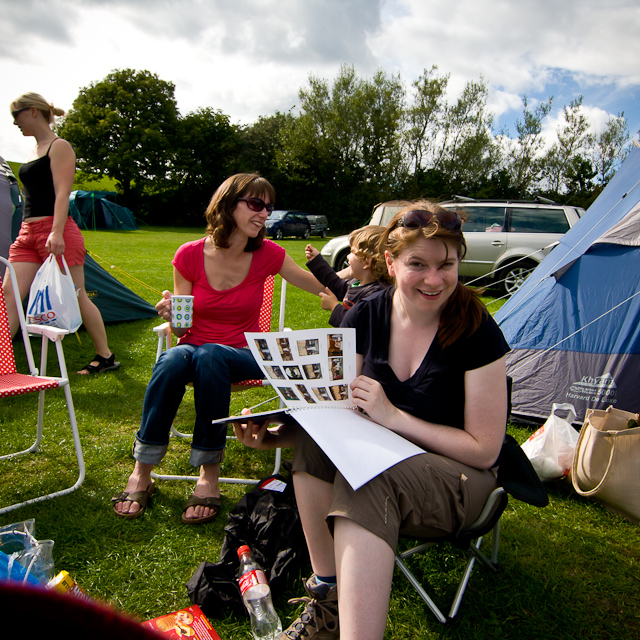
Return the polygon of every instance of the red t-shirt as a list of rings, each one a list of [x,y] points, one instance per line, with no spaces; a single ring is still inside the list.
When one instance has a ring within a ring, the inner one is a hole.
[[[183,344],[192,344],[197,346],[207,343],[215,343],[239,348],[247,345],[243,332],[252,332],[259,331],[259,313],[263,298],[263,289],[266,278],[279,272],[285,257],[285,249],[265,238],[261,248],[252,253],[252,260],[249,272],[244,281],[235,287],[222,291],[214,290],[208,283],[204,268],[204,245],[206,238],[184,244],[178,249],[172,262],[174,266],[184,278],[192,283],[192,296],[194,294],[193,325],[179,341]]]

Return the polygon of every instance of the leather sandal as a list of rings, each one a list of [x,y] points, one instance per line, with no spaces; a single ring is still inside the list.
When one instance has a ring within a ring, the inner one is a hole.
[[[113,510],[116,515],[124,519],[134,519],[140,516],[145,512],[155,490],[155,482],[151,482],[146,490],[142,490],[134,492],[122,492],[111,499],[114,504]],[[136,512],[132,513],[123,513],[115,509],[115,505],[126,501],[135,502],[140,505],[140,509]]]
[[[91,362],[98,362],[98,365],[94,365],[90,363],[77,372],[80,375],[84,375],[100,373],[107,371],[117,370],[120,366],[120,362],[115,361],[115,356],[113,353],[107,358],[105,358],[96,353]]]
[[[213,521],[218,517],[221,506],[221,502],[220,498],[209,496],[205,498],[192,494],[188,499],[184,506],[181,521],[185,524],[204,524]],[[210,515],[198,518],[186,518],[185,515],[188,508],[196,506],[203,506],[215,510]]]

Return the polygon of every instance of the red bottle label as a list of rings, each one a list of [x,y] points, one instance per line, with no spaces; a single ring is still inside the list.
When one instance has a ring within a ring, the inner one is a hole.
[[[268,584],[264,571],[260,570],[254,570],[246,573],[241,576],[239,580],[239,584],[242,595],[244,595],[247,590],[258,584]]]

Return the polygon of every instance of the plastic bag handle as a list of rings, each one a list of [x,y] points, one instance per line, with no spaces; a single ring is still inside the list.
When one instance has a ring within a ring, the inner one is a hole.
[[[568,412],[566,420],[569,424],[573,423],[577,416],[575,408],[571,403],[553,403],[552,408],[552,414],[555,414],[556,410],[562,411],[566,411]]]

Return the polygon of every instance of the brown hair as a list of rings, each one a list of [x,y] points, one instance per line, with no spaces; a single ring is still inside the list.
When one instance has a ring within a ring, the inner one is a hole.
[[[387,228],[379,225],[368,225],[355,230],[349,234],[349,241],[352,252],[361,260],[370,261],[370,268],[372,276],[378,281],[392,283],[393,279],[389,275],[384,257],[384,252],[380,250],[380,242],[383,235]]]
[[[273,187],[266,179],[255,173],[240,173],[227,178],[215,191],[206,210],[205,215],[207,223],[206,232],[211,238],[215,246],[219,248],[229,248],[229,239],[236,226],[233,214],[239,197],[267,197],[272,204],[275,200],[275,191]],[[259,249],[266,234],[266,228],[263,227],[256,238],[249,238],[244,251],[251,252]]]
[[[388,251],[392,259],[396,259],[402,251],[421,238],[433,239],[442,241],[448,249],[448,242],[454,246],[460,260],[464,258],[467,249],[462,230],[450,230],[441,225],[436,215],[449,213],[451,209],[445,209],[436,203],[428,200],[421,200],[409,204],[394,215],[381,239],[381,252]],[[450,346],[463,336],[473,334],[479,327],[488,312],[483,304],[474,292],[460,282],[446,303],[441,313],[437,337],[439,345],[443,348]],[[433,214],[432,218],[426,226],[414,228],[408,228],[398,225],[406,212],[420,210]],[[468,215],[462,210],[455,210],[464,225]]]
[[[54,116],[61,116],[65,115],[65,111],[56,107],[54,107],[52,103],[48,103],[42,95],[32,92],[28,92],[19,97],[11,103],[10,108],[12,112],[33,107],[40,111],[48,124],[53,124],[54,120]]]

